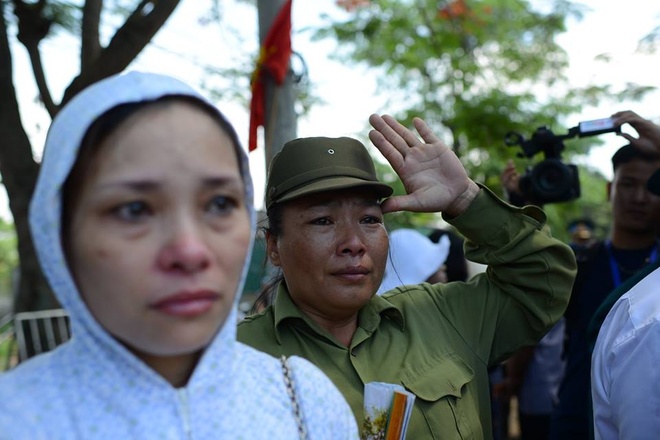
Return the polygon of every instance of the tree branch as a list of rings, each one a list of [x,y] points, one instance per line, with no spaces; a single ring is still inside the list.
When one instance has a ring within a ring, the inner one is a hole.
[[[51,95],[45,78],[45,74],[38,46],[34,45],[27,46],[26,45],[35,79],[41,100],[52,119],[55,116],[58,110],[58,106],[54,102]]]
[[[102,49],[99,37],[99,31],[101,14],[103,7],[103,0],[86,0],[83,9],[81,32],[81,72],[85,72],[87,67],[93,63],[97,59],[100,54]]]
[[[61,104],[66,103],[77,93],[87,86],[95,82],[124,70],[137,56],[151,40],[169,17],[181,0],[143,0],[128,18],[122,27],[118,29],[108,46],[102,50],[100,54],[79,76],[75,78],[66,90]]]
[[[45,0],[41,0],[36,3],[27,3],[21,0],[14,0],[14,13],[18,20],[18,33],[17,38],[25,47],[29,55],[34,76],[39,92],[40,98],[51,117],[55,115],[57,111],[57,107],[54,103],[47,85],[44,72],[39,49],[39,44],[48,34],[52,23],[52,19],[45,17],[43,12],[46,5]]]

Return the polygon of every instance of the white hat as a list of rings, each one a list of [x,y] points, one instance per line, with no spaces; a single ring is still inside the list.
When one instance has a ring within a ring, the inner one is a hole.
[[[449,252],[450,243],[447,235],[442,236],[439,242],[435,243],[426,236],[413,229],[398,229],[390,233],[390,249],[383,280],[377,293],[381,294],[402,285],[422,283],[439,270],[446,260]]]

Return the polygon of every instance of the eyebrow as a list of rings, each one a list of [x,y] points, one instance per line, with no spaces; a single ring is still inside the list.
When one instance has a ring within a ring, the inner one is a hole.
[[[152,179],[141,179],[120,179],[100,184],[98,187],[101,190],[116,188],[125,188],[133,190],[137,192],[148,192],[153,191],[163,186],[158,180]],[[200,179],[202,186],[206,188],[231,187],[240,188],[244,183],[242,179],[238,179],[232,176],[211,176]]]
[[[212,188],[216,187],[231,186],[243,186],[244,182],[242,178],[239,177],[238,179],[233,176],[228,177],[209,177],[202,179],[203,186]]]

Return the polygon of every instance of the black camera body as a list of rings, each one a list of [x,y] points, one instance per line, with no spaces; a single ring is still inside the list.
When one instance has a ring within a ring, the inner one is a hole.
[[[519,183],[521,191],[525,198],[537,204],[543,204],[563,202],[574,200],[580,197],[581,193],[578,170],[577,166],[573,164],[566,164],[557,158],[547,158],[529,169],[520,179]]]
[[[520,190],[525,199],[538,205],[571,201],[580,197],[580,185],[577,165],[564,163],[561,159],[561,153],[565,148],[563,142],[566,138],[592,136],[610,132],[620,133],[620,127],[615,126],[611,118],[605,118],[596,120],[581,122],[578,126],[571,128],[566,135],[555,135],[551,130],[544,126],[540,127],[533,133],[531,138],[527,140],[520,134],[513,132],[508,133],[505,138],[505,143],[510,146],[519,145],[523,151],[519,156],[531,158],[540,151],[544,153],[545,159],[533,166],[528,168],[519,181]]]

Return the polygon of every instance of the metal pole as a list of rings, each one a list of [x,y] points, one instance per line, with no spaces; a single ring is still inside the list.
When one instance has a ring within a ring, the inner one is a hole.
[[[297,137],[297,116],[295,112],[295,93],[292,73],[290,69],[282,86],[277,86],[272,78],[266,75],[265,80],[265,122],[264,126],[266,170],[275,154],[280,151],[284,143]],[[286,0],[258,0],[259,39],[262,45],[271,24]],[[296,6],[294,1],[292,8]]]

